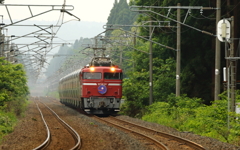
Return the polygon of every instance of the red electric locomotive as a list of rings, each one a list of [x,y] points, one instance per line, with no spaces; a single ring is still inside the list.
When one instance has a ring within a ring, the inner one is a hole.
[[[114,114],[120,111],[120,105],[122,94],[122,69],[118,68],[118,66],[113,65],[111,59],[107,57],[96,57],[92,59],[91,63],[87,66],[68,75],[60,79],[59,86],[59,90],[60,102],[66,105],[82,109],[89,114]]]

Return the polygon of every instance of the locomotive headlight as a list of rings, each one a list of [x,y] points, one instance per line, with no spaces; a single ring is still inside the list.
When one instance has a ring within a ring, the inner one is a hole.
[[[94,67],[90,67],[90,71],[94,71],[96,69]]]
[[[113,67],[111,67],[111,71],[114,72],[115,70],[115,68]]]

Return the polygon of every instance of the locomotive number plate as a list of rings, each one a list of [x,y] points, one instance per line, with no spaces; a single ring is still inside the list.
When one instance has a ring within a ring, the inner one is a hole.
[[[98,83],[98,85],[105,85],[106,87],[107,83]]]

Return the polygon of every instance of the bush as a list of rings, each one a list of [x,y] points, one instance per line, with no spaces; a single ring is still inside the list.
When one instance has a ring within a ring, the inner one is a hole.
[[[240,115],[233,112],[228,113],[227,104],[226,94],[224,92],[221,96],[222,100],[214,101],[211,106],[207,106],[202,104],[202,100],[198,98],[189,98],[184,95],[180,97],[174,97],[174,95],[170,95],[167,100],[169,102],[157,102],[148,107],[147,108],[147,113],[141,118],[146,121],[158,123],[164,125],[175,128],[180,131],[187,131],[192,132],[199,135],[211,137],[219,140],[237,145],[239,145],[238,141],[240,134],[240,120],[239,122]],[[227,121],[229,118],[229,130]]]
[[[5,113],[0,111],[0,140],[1,140],[3,136],[13,131],[13,129],[17,121],[16,117],[14,113]]]
[[[12,64],[8,62],[2,58],[0,58],[0,73],[1,71],[0,78],[0,139],[1,139],[3,135],[7,134],[12,131],[15,124],[18,116],[22,115],[26,108],[27,104],[27,97],[29,93],[27,85],[27,80],[25,72],[22,65],[20,64]]]

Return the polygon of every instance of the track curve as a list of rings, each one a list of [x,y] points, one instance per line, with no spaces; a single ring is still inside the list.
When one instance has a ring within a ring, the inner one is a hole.
[[[48,118],[48,121],[54,121],[53,117],[54,118],[58,121],[54,123],[55,125],[56,126],[52,127],[52,131],[55,132],[54,130],[61,130],[59,129],[63,130],[61,131],[63,136],[68,136],[66,137],[61,137],[71,141],[71,137],[75,142],[74,146],[70,146],[65,144],[64,147],[68,147],[70,147],[66,149],[75,150],[82,148],[81,147],[81,139],[77,132],[69,125],[64,121],[50,108],[45,104],[38,99],[39,100],[35,100],[35,102],[39,111],[46,128],[47,132],[47,137],[45,141],[34,149],[35,150],[46,149],[44,148],[50,147],[50,144],[54,141],[58,143],[57,138],[61,138],[59,137],[56,137],[53,133],[50,137],[51,133],[49,127],[48,127],[46,119],[45,120],[44,116]],[[39,108],[39,104],[41,105],[42,109],[48,110],[48,114],[47,111],[44,111],[45,115],[42,113],[40,106]],[[72,135],[71,136],[70,138],[69,135],[65,134],[62,133],[68,132]],[[51,139],[54,137],[54,140]],[[68,142],[71,143],[73,142]],[[60,131],[56,131],[58,132]],[[46,108],[43,108],[44,107]],[[66,129],[63,129],[64,128]],[[68,131],[65,131],[66,130]]]

